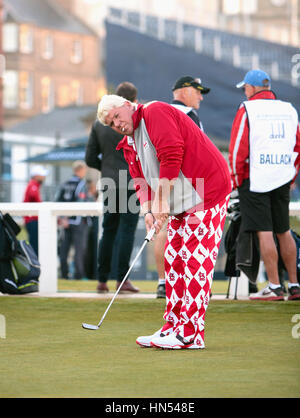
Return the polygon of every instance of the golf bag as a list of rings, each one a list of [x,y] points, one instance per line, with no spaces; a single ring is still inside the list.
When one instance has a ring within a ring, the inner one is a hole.
[[[241,217],[238,193],[232,193],[231,202],[228,207],[228,216],[231,221],[225,237],[225,250],[227,254],[227,258],[224,272],[227,277],[237,277],[240,275],[240,271],[243,271],[249,280],[249,290],[255,291],[259,265],[260,256],[258,240],[255,233],[240,231],[241,221]],[[280,255],[279,243],[275,233],[274,238],[279,254],[278,269],[279,279],[281,286],[285,289],[284,281],[286,270],[285,266]],[[297,263],[297,279],[300,284],[300,237],[295,231],[291,229],[291,233],[296,243],[297,255],[296,261]]]
[[[239,277],[241,271],[247,276],[249,283],[249,293],[253,293],[257,291],[256,280],[259,267],[259,261],[260,257],[257,243],[256,234],[249,232],[241,232],[240,228],[241,224],[241,217],[239,199],[237,193],[232,193],[227,212],[230,220],[230,224],[225,236],[225,249],[227,256],[224,273],[229,279],[228,293],[231,281],[231,277]]]
[[[40,264],[36,254],[32,247],[27,241],[23,240],[19,241],[17,237],[21,229],[9,214],[3,215],[0,211],[0,292],[7,294],[22,294],[36,292],[38,291],[38,281],[40,274]]]

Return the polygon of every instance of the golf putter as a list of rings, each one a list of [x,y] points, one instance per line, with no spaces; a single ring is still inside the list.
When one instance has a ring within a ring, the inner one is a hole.
[[[143,244],[133,261],[128,271],[122,281],[120,285],[114,295],[112,299],[102,317],[98,325],[93,325],[85,323],[82,323],[82,327],[85,329],[92,330],[98,330],[103,322],[111,306],[119,292],[119,291],[124,283],[128,277],[132,269],[143,250],[146,245],[153,237],[155,233],[155,230],[154,225],[150,230],[146,236]]]

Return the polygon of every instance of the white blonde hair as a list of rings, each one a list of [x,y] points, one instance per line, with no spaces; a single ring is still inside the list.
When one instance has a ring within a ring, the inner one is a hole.
[[[120,96],[116,95],[104,95],[100,101],[98,105],[97,114],[97,116],[102,125],[108,125],[105,121],[106,118],[109,112],[114,108],[123,106],[124,103],[128,101],[124,98]]]
[[[77,160],[73,162],[72,165],[73,172],[76,173],[79,169],[84,168],[88,167],[87,166],[85,162],[86,161],[81,160]]]

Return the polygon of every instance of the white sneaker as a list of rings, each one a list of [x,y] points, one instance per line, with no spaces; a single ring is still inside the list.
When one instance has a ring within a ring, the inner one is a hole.
[[[157,348],[170,349],[201,349],[205,348],[204,345],[199,345],[194,342],[187,343],[178,335],[173,332],[173,333],[170,334],[166,336],[160,336],[154,337],[151,341],[151,345],[157,347]]]
[[[284,300],[284,295],[283,291],[281,287],[275,289],[271,289],[268,285],[267,287],[256,293],[250,295],[249,299],[252,300],[256,300],[273,301],[277,301]]]
[[[173,327],[170,327],[170,328],[162,332],[162,328],[161,328],[153,334],[148,336],[141,336],[136,339],[136,343],[143,347],[152,347],[151,343],[152,339],[157,337],[164,336],[168,335],[173,332]]]

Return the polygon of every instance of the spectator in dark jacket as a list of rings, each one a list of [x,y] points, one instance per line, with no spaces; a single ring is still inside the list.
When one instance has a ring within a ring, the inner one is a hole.
[[[93,125],[90,134],[86,150],[85,160],[88,166],[96,169],[101,172],[101,186],[103,194],[103,233],[99,243],[98,260],[98,282],[97,291],[101,293],[109,291],[107,283],[111,269],[113,254],[116,254],[117,259],[113,261],[116,266],[117,274],[116,288],[118,289],[123,279],[129,268],[129,264],[134,242],[134,238],[139,216],[138,198],[135,199],[135,189],[128,186],[131,179],[128,169],[128,165],[124,158],[122,150],[117,151],[116,148],[123,136],[117,133],[108,126],[103,126],[97,119]],[[132,83],[126,82],[122,82],[117,88],[116,94],[121,96],[131,101],[136,101],[137,95],[137,89]],[[138,292],[139,290],[127,279],[120,290],[122,292]],[[135,200],[136,204],[134,214],[129,205],[129,201]]]
[[[86,277],[84,262],[86,249],[88,230],[88,218],[80,216],[73,216],[69,217],[59,217],[59,223],[63,230],[63,236],[61,242],[59,254],[61,271],[62,277],[67,279],[72,278],[78,280]],[[68,180],[61,185],[55,200],[59,202],[83,202],[88,201],[87,190],[85,178],[87,169],[85,162],[81,160],[78,160],[73,162],[72,166],[73,174]],[[74,256],[74,265],[75,269],[73,277],[69,277],[69,265],[68,261],[69,257],[69,253],[72,246],[74,246],[75,253]]]
[[[172,89],[173,97],[172,105],[186,114],[191,118],[202,131],[204,131],[203,126],[197,114],[197,109],[199,109],[201,101],[203,101],[203,95],[209,93],[210,88],[203,86],[200,79],[189,76],[183,76],[176,81]],[[164,257],[165,245],[167,238],[167,223],[164,226],[156,237],[154,247],[155,258],[158,274],[157,298],[165,298],[166,294],[165,285],[165,278]]]

